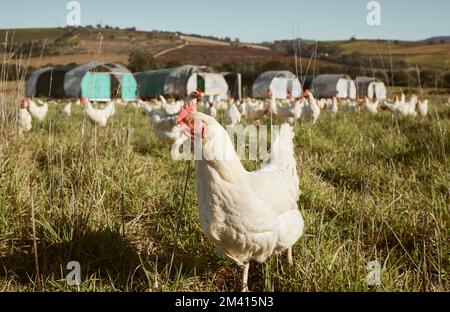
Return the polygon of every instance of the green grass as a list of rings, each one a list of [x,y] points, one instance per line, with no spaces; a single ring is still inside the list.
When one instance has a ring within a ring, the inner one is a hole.
[[[41,124],[35,123],[33,131],[21,139],[8,130],[3,134],[0,167],[0,291],[233,291],[240,290],[240,268],[217,255],[200,230],[195,195],[194,172],[190,172],[187,190],[186,205],[182,208],[182,197],[187,163],[172,161],[168,147],[161,143],[153,133],[142,111],[120,107],[111,124],[105,129],[95,129],[88,123],[84,124],[80,109],[74,107],[75,114],[70,119],[59,116],[59,107],[51,107],[49,117]],[[448,108],[431,106],[432,115],[425,120],[404,119],[395,124],[386,112],[375,117],[364,113],[358,115],[342,110],[335,117],[324,112],[316,125],[296,125],[296,147],[302,194],[298,204],[306,221],[306,233],[294,247],[294,267],[289,267],[283,257],[272,256],[265,264],[251,264],[249,286],[252,291],[438,291],[450,291],[450,230],[448,168],[450,114]],[[79,287],[69,287],[65,282],[66,266],[69,261],[80,261],[83,284]],[[366,264],[377,259],[382,265],[382,286],[368,287]],[[37,284],[34,259],[31,220],[31,198],[34,204],[40,280]],[[255,168],[257,164],[246,161],[247,168]]]

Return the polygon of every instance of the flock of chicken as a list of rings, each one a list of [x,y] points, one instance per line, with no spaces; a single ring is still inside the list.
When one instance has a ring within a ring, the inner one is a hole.
[[[205,235],[215,246],[218,252],[242,267],[242,291],[248,290],[247,284],[250,261],[262,263],[274,253],[286,251],[289,264],[293,264],[292,247],[304,232],[305,224],[297,205],[300,194],[298,176],[294,151],[294,132],[291,126],[298,122],[317,122],[323,109],[335,115],[340,108],[346,106],[350,111],[357,112],[364,109],[375,115],[380,110],[389,110],[395,118],[402,116],[426,116],[428,112],[428,100],[421,102],[415,95],[407,102],[404,94],[393,103],[365,100],[357,101],[346,100],[340,102],[337,98],[317,100],[311,92],[307,90],[302,98],[277,102],[269,91],[267,100],[246,99],[238,103],[232,99],[225,102],[215,98],[204,101],[199,93],[194,93],[184,101],[175,101],[169,104],[163,96],[158,101],[146,102],[139,100],[131,105],[145,110],[149,117],[150,123],[158,137],[165,142],[172,145],[172,151],[177,149],[187,140],[201,140],[203,157],[196,161],[196,173],[197,195],[201,227]],[[228,126],[236,126],[244,120],[248,123],[258,123],[267,115],[273,123],[281,123],[280,133],[275,133],[269,160],[262,165],[261,169],[253,172],[246,171],[238,157],[228,133],[219,121],[221,116],[220,111],[226,112],[226,122]],[[119,101],[107,103],[104,107],[95,107],[86,98],[65,105],[61,112],[67,116],[71,115],[73,105],[82,106],[86,117],[98,126],[105,127],[114,115],[117,105],[124,104]],[[48,104],[38,100],[26,99],[21,103],[18,115],[18,125],[21,133],[30,131],[32,127],[32,120],[43,121],[48,113]],[[221,157],[224,149],[233,157],[224,159]]]
[[[182,133],[176,123],[176,116],[185,104],[191,100],[195,101],[199,110],[214,118],[218,117],[220,111],[226,111],[226,123],[230,126],[238,125],[244,120],[248,123],[257,123],[266,116],[270,116],[274,122],[281,123],[289,122],[292,126],[297,122],[311,122],[315,124],[318,120],[322,111],[326,111],[336,115],[340,108],[345,107],[350,111],[355,112],[366,110],[372,114],[376,114],[380,111],[389,110],[394,118],[402,116],[415,117],[419,116],[426,117],[428,113],[428,100],[420,101],[417,95],[413,95],[408,102],[402,93],[401,98],[396,97],[394,102],[384,101],[372,101],[366,98],[359,100],[339,100],[335,97],[328,99],[316,99],[308,89],[301,99],[291,99],[283,101],[275,100],[269,91],[268,99],[264,100],[247,98],[237,103],[233,98],[226,101],[211,97],[208,101],[198,101],[195,97],[169,103],[161,96],[159,101],[145,102],[139,99],[131,105],[135,107],[144,108],[149,114],[151,123],[159,137],[165,142],[173,143],[179,139]],[[86,99],[82,99],[67,103],[60,112],[67,116],[72,116],[72,105],[83,106],[86,115],[96,126],[105,127],[110,119],[115,113],[115,106],[119,104],[126,105],[123,101],[111,101],[104,106],[94,105]],[[34,119],[39,122],[45,119],[48,112],[48,105],[56,101],[45,102],[41,100],[28,98],[21,101],[17,121],[20,134],[32,130],[32,120]]]
[[[226,112],[226,126],[234,127],[244,121],[248,124],[259,123],[265,116],[270,117],[271,122],[279,124],[288,123],[293,126],[297,123],[311,122],[315,125],[323,111],[336,114],[340,109],[344,108],[352,112],[358,112],[365,110],[374,115],[381,111],[391,111],[394,119],[403,116],[415,117],[419,115],[426,118],[428,111],[428,100],[420,101],[416,95],[411,96],[411,100],[407,101],[403,93],[400,100],[397,96],[394,103],[386,101],[371,101],[367,97],[358,101],[354,100],[340,100],[335,97],[328,99],[316,99],[310,90],[306,90],[303,97],[299,99],[291,99],[284,101],[275,100],[269,91],[267,100],[248,98],[238,102],[231,98],[227,102],[213,99],[208,101],[193,99],[198,110],[218,120],[221,112]],[[176,123],[179,112],[185,104],[184,100],[168,104],[164,97],[160,97],[160,101],[151,103],[143,102],[143,107],[148,111],[152,125],[158,137],[165,142],[172,144],[175,149],[188,139],[184,130]],[[160,108],[165,112],[159,112]]]

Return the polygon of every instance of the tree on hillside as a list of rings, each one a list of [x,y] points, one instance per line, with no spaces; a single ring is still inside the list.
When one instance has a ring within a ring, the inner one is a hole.
[[[162,67],[162,64],[156,59],[154,57],[151,53],[139,52],[132,52],[129,57],[128,62],[128,66],[132,72],[137,72],[158,69]]]

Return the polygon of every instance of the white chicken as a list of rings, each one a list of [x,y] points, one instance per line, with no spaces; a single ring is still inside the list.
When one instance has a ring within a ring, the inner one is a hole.
[[[241,123],[241,114],[236,104],[235,104],[233,100],[229,100],[228,104],[227,115],[227,124],[233,127]]]
[[[360,106],[356,100],[352,100],[354,101],[349,101],[347,105],[348,110],[352,112],[359,112],[360,110]]]
[[[62,107],[61,113],[69,117],[72,115],[72,102],[67,103],[63,108]]]
[[[328,100],[323,98],[319,100],[317,100],[317,105],[321,108],[319,109],[324,109],[326,108],[328,104]]]
[[[251,102],[250,99],[245,99],[247,100],[241,100],[238,107],[240,114],[241,114],[241,118],[246,118],[247,116],[247,110],[248,102]]]
[[[32,117],[28,110],[28,105],[29,105],[27,100],[23,100],[20,105],[17,117],[17,122],[19,133],[22,135],[32,130]]]
[[[41,121],[45,120],[46,117],[48,113],[48,104],[44,103],[40,106],[36,104],[36,102],[28,98],[28,99],[24,100],[26,101],[28,106],[28,110],[33,118],[41,122]]]
[[[265,116],[270,114],[270,109],[265,107],[265,106],[263,102],[255,103],[251,102],[247,102],[245,105],[245,115],[248,123],[252,123],[257,122]]]
[[[179,123],[188,127],[196,142],[202,145],[202,159],[196,161],[196,184],[201,228],[206,236],[215,246],[218,252],[242,267],[242,290],[247,291],[249,265],[251,261],[263,262],[275,252],[287,251],[289,264],[293,264],[292,247],[304,233],[304,221],[296,203],[300,195],[299,184],[293,143],[294,133],[288,124],[283,124],[272,145],[271,157],[258,172],[248,172],[241,164],[227,131],[212,117],[192,110],[187,107],[180,112]]]
[[[373,115],[376,115],[378,112],[379,103],[378,99],[376,102],[371,102],[368,97],[366,97],[364,98],[363,107]]]
[[[136,107],[138,108],[142,108],[148,113],[150,113],[155,110],[161,109],[162,105],[161,102],[151,102],[143,101],[142,99],[138,98],[136,103]]]
[[[304,112],[302,115],[303,120],[304,120],[308,117],[310,117],[310,120],[311,118],[314,126],[317,122],[320,116],[321,112],[321,110],[317,103],[316,98],[315,100],[314,96],[310,90],[306,90],[304,93],[304,96],[307,100],[307,105],[303,107]]]
[[[287,106],[283,106],[277,103],[273,96],[272,97],[269,103],[270,111],[273,115],[280,123],[284,123],[289,122],[290,124],[294,124],[296,120],[300,118],[301,114],[301,110],[300,103],[297,102],[292,105]]]
[[[165,143],[172,145],[171,154],[175,160],[180,159],[180,148],[189,138],[186,133],[187,129],[185,126],[177,124],[178,118],[178,114],[170,115],[153,111],[149,114],[150,116],[150,123],[159,139]]]
[[[149,115],[150,117],[150,123],[158,137],[165,143],[172,143],[177,139],[172,136],[172,129],[176,126],[178,118],[177,114],[172,115],[168,115],[164,113],[152,111]]]
[[[172,103],[168,103],[166,99],[162,96],[160,96],[160,101],[161,99],[162,106],[165,112],[170,115],[178,114],[182,108],[184,103],[180,101],[179,101]]]
[[[87,116],[94,125],[97,125],[101,127],[106,127],[108,122],[115,112],[115,106],[114,102],[110,102],[102,109],[97,109],[93,108],[92,104],[86,98],[82,98],[82,104],[86,105],[85,106],[85,112]]]
[[[417,113],[415,109],[418,102],[418,97],[414,95],[411,98],[409,102],[405,102],[405,98],[403,93],[401,101],[396,100],[396,103],[394,104],[387,103],[387,102],[383,104],[383,108],[387,109],[387,110],[391,111],[392,115],[395,120],[399,115],[402,116],[406,117],[408,116],[412,117],[416,117]]]
[[[417,104],[417,110],[420,116],[422,117],[426,117],[428,114],[428,110],[429,102],[427,98],[426,100],[425,100],[421,102],[419,101]]]
[[[207,106],[204,111],[204,113],[214,118],[215,120],[217,117],[217,110],[216,106],[214,102],[209,102]]]
[[[338,102],[337,97],[333,97],[331,103],[332,104],[328,106],[328,110],[333,114],[336,114],[338,111]]]

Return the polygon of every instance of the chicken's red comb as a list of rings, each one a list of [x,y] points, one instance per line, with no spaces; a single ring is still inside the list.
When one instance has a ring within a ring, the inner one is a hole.
[[[200,97],[203,91],[201,90],[203,89],[197,88],[196,91],[195,90],[192,94],[192,97],[195,98]]]
[[[193,113],[197,110],[196,105],[197,104],[192,103],[188,103],[190,104],[185,105],[180,111],[178,115],[177,124],[178,124],[182,123],[185,118]]]

